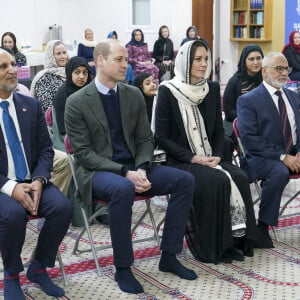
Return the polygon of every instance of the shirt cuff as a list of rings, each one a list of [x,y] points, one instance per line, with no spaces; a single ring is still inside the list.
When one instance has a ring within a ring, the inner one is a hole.
[[[137,167],[136,170],[141,169],[145,170],[147,174],[149,170],[149,162],[146,162],[142,164]]]
[[[280,156],[280,160],[283,161],[285,159],[286,155],[287,154],[281,154]]]
[[[13,191],[15,187],[15,186],[19,183],[13,180],[8,180],[2,187],[0,191],[10,197],[12,196]]]

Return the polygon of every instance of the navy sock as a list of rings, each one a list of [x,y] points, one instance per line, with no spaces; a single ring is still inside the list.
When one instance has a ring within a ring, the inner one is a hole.
[[[21,289],[21,285],[19,279],[19,274],[12,274],[5,270],[4,271],[4,299],[7,300],[25,300],[25,297]]]
[[[42,266],[39,262],[35,261],[33,261],[29,266],[27,272],[27,277],[31,282],[36,283],[40,285],[42,289],[47,295],[55,297],[61,297],[65,295],[65,293],[63,289],[53,283],[46,271],[46,267]]]
[[[134,276],[130,268],[122,268],[116,267],[116,270],[115,279],[118,283],[120,289],[125,292],[135,294],[142,293],[144,292],[143,288],[136,278]]]
[[[181,278],[188,280],[193,280],[197,278],[198,277],[196,273],[194,271],[187,268],[180,263],[177,258],[175,254],[169,254],[165,252],[163,252],[159,263],[159,269],[160,271],[173,273]]]

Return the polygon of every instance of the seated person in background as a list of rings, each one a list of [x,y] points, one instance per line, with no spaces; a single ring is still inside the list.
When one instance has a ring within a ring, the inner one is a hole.
[[[97,43],[94,39],[94,34],[92,29],[88,28],[84,30],[84,40],[79,43],[77,53],[78,56],[83,57],[86,59],[89,65],[90,71],[93,78],[95,75],[95,66],[93,58],[93,53],[95,46]]]
[[[148,119],[150,124],[151,124],[152,118],[152,109],[155,95],[156,95],[157,90],[157,86],[155,81],[153,77],[150,73],[141,73],[135,78],[134,82],[134,86],[138,87],[142,93],[143,96],[145,101]]]
[[[18,82],[17,81],[17,85],[15,89],[15,92],[22,94],[26,96],[31,96],[29,89],[24,85]],[[6,51],[10,54],[15,58],[14,52],[11,48],[1,47],[2,49]]]
[[[48,108],[52,106],[53,99],[59,88],[66,80],[65,66],[68,60],[68,55],[67,50],[65,46],[61,41],[57,40],[53,40],[48,42],[45,53],[44,69],[38,72],[35,76],[32,82],[30,90],[32,96],[37,99],[41,101],[43,111],[45,112]]]
[[[63,289],[53,283],[47,273],[46,267],[53,267],[59,246],[65,235],[72,215],[72,206],[70,202],[49,180],[52,169],[53,157],[52,143],[47,130],[40,102],[32,98],[13,92],[17,84],[15,62],[14,58],[4,50],[0,49],[0,63],[1,67],[0,82],[0,115],[0,157],[1,161],[0,176],[0,221],[1,225],[0,236],[0,250],[4,268],[4,300],[26,300],[20,285],[19,275],[24,269],[21,258],[21,252],[25,237],[28,215],[45,217],[46,221],[44,226],[40,233],[34,257],[27,270],[27,278],[32,282],[39,284],[47,295],[55,297],[63,297],[65,293]],[[23,141],[22,146],[19,140]]]
[[[64,141],[64,137],[66,133],[65,129],[64,118],[65,106],[67,98],[73,93],[77,91],[87,84],[91,82],[91,78],[90,73],[89,66],[85,58],[77,56],[75,56],[68,61],[66,65],[66,80],[60,88],[54,97],[53,102],[53,135],[52,139],[54,148],[65,152]]]
[[[223,102],[224,111],[225,115],[225,119],[223,123],[226,137],[230,141],[225,145],[233,145],[233,147],[224,147],[224,160],[232,162],[233,148],[238,148],[238,143],[234,134],[233,130],[232,123],[237,116],[237,107],[236,109],[237,98],[241,95],[246,93],[258,86],[262,81],[262,64],[263,54],[262,50],[257,44],[251,44],[244,47],[241,53],[237,71],[229,80],[224,91]]]
[[[208,45],[207,41],[199,36],[197,28],[195,26],[191,26],[187,28],[186,34],[186,38],[183,39],[180,46],[181,46],[185,43],[189,41],[196,40],[200,39],[201,40],[208,46]]]
[[[133,84],[135,77],[135,75],[131,65],[129,64],[128,64],[125,78],[123,82],[124,82],[131,85]],[[117,39],[118,41],[118,35],[116,31],[112,31],[108,33],[107,39]]]
[[[64,44],[58,40],[53,40],[48,42],[45,53],[44,69],[36,74],[32,82],[30,91],[32,96],[40,101],[44,112],[53,105],[53,99],[59,88],[66,80],[65,66],[68,60],[67,50]],[[55,149],[53,168],[53,174],[52,181],[66,196],[72,176],[66,153],[62,151]]]
[[[19,51],[16,45],[17,44],[15,35],[11,32],[5,32],[2,36],[1,43],[1,47],[11,48],[14,53],[15,58],[17,67],[18,66],[25,66],[27,63],[26,56]]]
[[[176,257],[182,249],[187,216],[190,210],[194,185],[193,177],[188,172],[159,165],[152,165],[153,147],[153,137],[147,117],[146,107],[141,94],[137,89],[121,82],[125,76],[127,65],[128,55],[125,47],[115,40],[110,39],[98,44],[95,48],[94,54],[96,69],[96,77],[93,82],[68,98],[65,113],[65,125],[75,156],[75,171],[78,176],[79,191],[85,204],[88,213],[90,215],[93,197],[109,201],[109,215],[110,231],[116,269],[115,279],[122,291],[135,294],[143,292],[143,288],[133,275],[131,268],[134,260],[131,236],[131,224],[132,210],[135,194],[149,196],[171,194],[167,210],[163,235],[161,246],[162,254],[159,265],[160,271],[173,273],[183,279],[192,280],[198,278],[195,272],[184,267]]]
[[[149,52],[148,53],[148,48],[147,43],[144,42],[144,35],[141,29],[136,29],[132,31],[132,37],[130,42],[125,45],[128,51],[128,61],[133,68],[135,76],[139,75],[141,73],[146,72],[151,74],[158,84],[158,74],[159,70],[157,66],[152,63],[152,59]]]
[[[116,31],[112,31],[108,33],[107,38],[108,39],[118,39],[118,36]]]
[[[155,112],[155,135],[158,146],[167,153],[166,165],[190,172],[195,177],[195,188],[193,194],[193,204],[187,227],[186,238],[191,251],[195,258],[203,262],[217,263],[221,262],[230,263],[234,260],[244,261],[244,255],[253,257],[253,243],[256,239],[256,230],[254,212],[248,178],[244,171],[228,162],[222,162],[224,142],[224,134],[220,106],[220,83],[208,81],[211,71],[211,59],[210,52],[206,44],[199,40],[186,42],[179,50],[175,60],[175,76],[172,80],[161,83],[158,90],[157,101]]]
[[[166,25],[162,25],[159,30],[159,37],[154,44],[152,57],[155,59],[155,65],[157,65],[159,69],[159,81],[168,80],[174,77],[174,52],[173,43],[171,39],[169,37],[169,30],[167,26]]]
[[[292,69],[291,73],[289,75],[290,80],[295,81],[300,81],[300,32],[296,31],[292,31],[290,34],[289,39],[289,44],[285,45],[282,51],[282,52],[285,56],[287,60],[289,65]]]
[[[241,138],[245,151],[245,155],[241,160],[241,166],[247,173],[250,180],[262,180],[262,187],[261,198],[258,221],[259,238],[257,246],[261,248],[274,248],[273,243],[268,232],[268,225],[272,226],[276,226],[278,222],[279,209],[282,193],[289,180],[289,175],[291,172],[300,173],[300,128],[299,103],[299,95],[283,87],[288,78],[289,68],[288,63],[283,54],[276,52],[272,52],[265,56],[262,63],[262,69],[263,83],[256,88],[238,98],[237,104],[238,126]]]

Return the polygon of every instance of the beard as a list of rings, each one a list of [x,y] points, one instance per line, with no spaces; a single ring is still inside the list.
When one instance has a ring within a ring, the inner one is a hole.
[[[17,81],[13,84],[4,84],[0,86],[0,90],[2,90],[6,92],[6,93],[10,93],[15,90],[15,89],[17,86]]]
[[[268,77],[271,86],[276,87],[274,88],[279,89],[283,87],[287,81],[287,78],[285,81],[273,79],[269,77],[269,79]]]

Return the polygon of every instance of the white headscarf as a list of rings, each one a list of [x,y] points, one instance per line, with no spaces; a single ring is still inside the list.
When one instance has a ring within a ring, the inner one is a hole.
[[[175,60],[175,76],[172,80],[162,83],[162,85],[166,85],[177,100],[182,117],[187,137],[191,148],[194,153],[201,155],[211,155],[212,151],[207,136],[203,119],[201,114],[197,106],[201,103],[209,91],[209,87],[207,80],[211,72],[211,58],[210,51],[205,44],[197,40],[193,40],[182,45],[179,50]],[[198,45],[207,49],[208,60],[207,63],[207,68],[204,77],[200,79],[196,84],[192,85],[190,80],[191,58],[191,48],[194,43],[200,44]]]
[[[61,67],[57,65],[56,60],[54,56],[54,47],[60,44],[65,45],[59,40],[51,40],[53,41],[49,41],[46,47],[44,61],[44,69],[37,73],[34,78],[31,85],[30,92],[33,97],[36,97],[35,88],[37,81],[46,73],[52,73],[64,78],[66,77],[65,68],[66,67]]]

